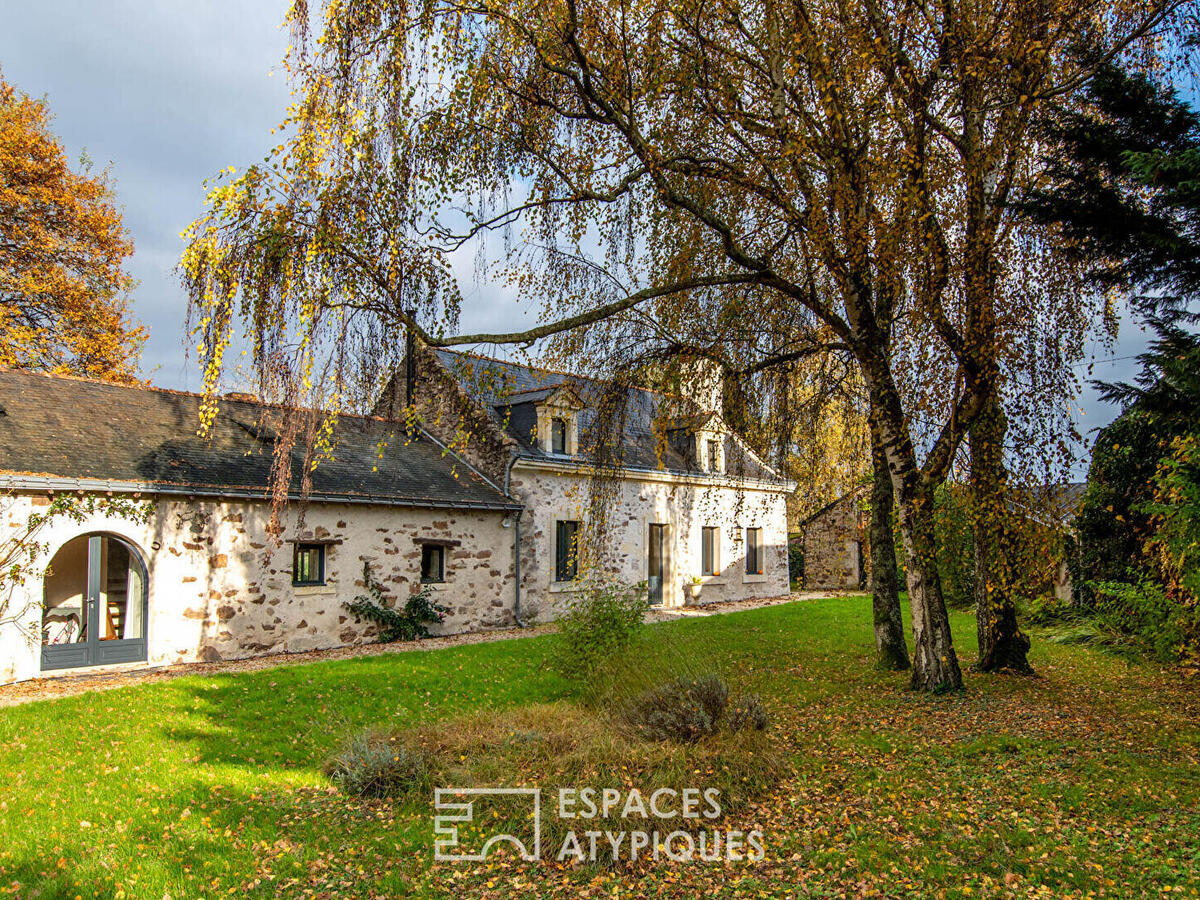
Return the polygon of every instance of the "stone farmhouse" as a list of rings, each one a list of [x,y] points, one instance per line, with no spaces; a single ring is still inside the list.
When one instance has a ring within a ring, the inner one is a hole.
[[[584,582],[579,570],[586,565],[619,583],[646,583],[652,603],[670,607],[735,598],[779,596],[788,592],[786,495],[794,489],[723,424],[719,409],[720,385],[713,381],[680,403],[651,390],[630,388],[619,422],[606,423],[598,413],[605,382],[467,353],[413,347],[376,411],[390,417],[411,403],[423,425],[521,503],[518,610],[530,617],[551,617]],[[599,428],[615,461],[596,460]]]
[[[286,411],[241,394],[222,397],[207,437],[198,436],[202,399],[198,394],[0,370],[0,543],[10,549],[54,495],[136,498],[146,515],[136,519],[104,509],[51,519],[29,537],[41,551],[29,577],[0,596],[0,684],[65,671],[209,661],[345,646],[375,639],[375,627],[357,622],[343,605],[365,592],[364,565],[389,597],[401,601],[428,584],[450,611],[439,634],[488,629],[549,618],[591,578],[646,586],[651,602],[672,606],[736,597],[781,595],[788,591],[785,496],[790,487],[722,424],[718,410],[693,403],[667,422],[663,395],[634,390],[619,441],[623,458],[600,478],[591,448],[599,382],[470,355],[422,348],[411,353],[371,416],[338,416],[332,429],[332,457],[307,466],[303,435],[292,449],[290,484],[272,484],[273,462]],[[397,416],[409,396],[419,413],[419,425]],[[272,490],[288,494],[286,506],[272,505]]]

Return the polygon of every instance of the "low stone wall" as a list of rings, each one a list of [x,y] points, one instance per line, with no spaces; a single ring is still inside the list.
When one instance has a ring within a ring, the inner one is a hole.
[[[78,523],[60,517],[37,536],[47,549],[37,562],[44,567],[63,544],[80,535],[99,532],[116,535],[138,549],[149,574],[148,653],[150,664],[233,659],[271,653],[303,651],[349,645],[374,638],[373,626],[356,623],[343,604],[364,593],[363,564],[369,562],[386,595],[402,602],[420,587],[421,540],[446,543],[446,583],[434,587],[438,600],[452,609],[435,633],[448,634],[514,624],[513,530],[503,526],[504,513],[321,503],[284,512],[280,545],[267,532],[271,508],[264,502],[211,502],[157,499],[148,525],[102,515]],[[33,577],[7,597],[0,618],[0,684],[39,675],[42,579]],[[326,584],[318,586],[292,585],[293,544],[296,540],[326,543]],[[43,495],[18,495],[5,498],[0,528],[21,529],[31,512],[46,505]]]

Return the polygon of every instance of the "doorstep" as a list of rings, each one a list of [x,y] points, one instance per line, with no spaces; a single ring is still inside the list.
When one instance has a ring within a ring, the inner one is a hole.
[[[152,672],[167,667],[162,663],[152,664],[145,660],[129,662],[49,670],[40,672],[35,676],[15,683],[26,684],[36,681],[47,680],[62,681],[77,677],[89,677],[93,678],[97,676]]]

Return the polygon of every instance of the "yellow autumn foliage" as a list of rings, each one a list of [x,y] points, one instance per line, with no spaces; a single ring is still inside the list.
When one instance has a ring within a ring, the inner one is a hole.
[[[105,172],[97,176],[71,171],[62,146],[49,129],[50,114],[44,101],[27,97],[0,77],[0,365],[121,381],[133,379],[145,333],[131,318],[127,298],[133,282],[122,266],[134,250],[114,201],[113,187]]]

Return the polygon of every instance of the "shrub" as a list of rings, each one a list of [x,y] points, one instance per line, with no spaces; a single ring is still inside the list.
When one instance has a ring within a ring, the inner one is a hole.
[[[1112,634],[1102,631],[1090,620],[1082,619],[1052,625],[1041,636],[1050,643],[1068,645],[1092,645],[1112,647],[1120,643]]]
[[[1163,662],[1171,662],[1179,659],[1199,630],[1195,610],[1177,603],[1159,583],[1150,577],[1144,577],[1134,584],[1115,582],[1092,582],[1089,586],[1094,593],[1094,620],[1099,627],[1106,631],[1127,635],[1146,652]]]
[[[1071,600],[1061,599],[1053,593],[1048,593],[1037,597],[1030,602],[1025,618],[1028,623],[1035,625],[1049,625],[1061,622],[1071,621],[1079,617],[1079,609]]]
[[[1170,447],[1170,454],[1162,460],[1155,478],[1153,502],[1143,505],[1142,511],[1151,514],[1154,533],[1145,548],[1172,607],[1171,620],[1179,633],[1176,654],[1180,661],[1193,664],[1200,662],[1200,432],[1174,439]]]
[[[422,751],[401,745],[396,737],[375,731],[367,731],[355,737],[334,757],[325,764],[324,772],[337,787],[347,793],[370,797],[396,796],[426,787],[429,777],[429,766],[425,755]]]
[[[559,620],[559,634],[553,662],[556,669],[566,677],[578,681],[584,681],[592,677],[606,661],[627,649],[642,626],[649,602],[644,583],[633,586],[605,585],[588,587],[574,600]]]
[[[1151,528],[1149,515],[1143,511],[1143,505],[1152,498],[1154,477],[1162,454],[1163,427],[1135,404],[1099,433],[1093,451],[1087,486],[1075,524],[1078,544],[1077,553],[1071,561],[1071,573],[1079,601],[1086,609],[1095,600],[1091,582],[1128,582],[1134,580],[1144,560],[1143,543]]]
[[[805,575],[804,541],[800,539],[794,541],[789,540],[788,550],[789,581],[794,587],[803,587]]]
[[[724,681],[717,675],[707,675],[696,679],[680,678],[646,692],[632,702],[626,714],[626,719],[646,737],[653,740],[671,740],[683,743],[695,743],[703,737],[717,732],[729,698],[728,689]]]
[[[728,731],[735,733],[747,730],[760,731],[765,731],[769,723],[769,715],[765,706],[757,695],[749,694],[737,698],[730,704],[727,716]]]
[[[379,625],[379,639],[381,643],[412,640],[429,635],[428,625],[442,622],[449,608],[435,601],[432,589],[427,585],[407,600],[402,609],[398,610],[389,605],[380,584],[373,578],[369,561],[364,566],[364,582],[370,596],[357,596],[354,600],[343,604],[355,618],[356,622],[369,621]]]

